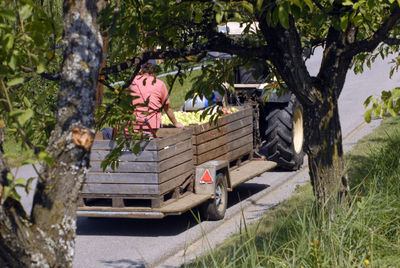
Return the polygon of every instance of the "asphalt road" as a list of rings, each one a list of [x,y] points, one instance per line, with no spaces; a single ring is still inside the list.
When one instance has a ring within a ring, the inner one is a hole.
[[[190,213],[179,216],[172,216],[159,220],[111,219],[98,219],[78,218],[74,267],[81,268],[102,267],[176,267],[184,261],[192,258],[224,240],[243,226],[243,221],[250,222],[256,220],[274,206],[291,194],[296,185],[308,183],[307,166],[297,172],[284,172],[274,171],[265,173],[236,188],[234,192],[230,193],[228,208],[225,219],[217,222],[203,222],[199,224]],[[363,102],[370,95],[378,95],[383,90],[388,90],[400,85],[400,78],[397,74],[391,81],[388,76],[390,66],[378,58],[371,71],[367,70],[361,75],[354,75],[352,71],[348,72],[345,86],[339,101],[339,107],[343,136],[345,140],[345,150],[349,149],[361,137],[379,124],[379,120],[375,120],[369,125],[363,123]],[[315,56],[308,61],[309,70],[311,74],[316,74],[322,52],[317,50]],[[25,168],[19,171],[25,176],[30,176],[32,170]],[[28,210],[31,202],[29,198],[24,198],[23,203]]]

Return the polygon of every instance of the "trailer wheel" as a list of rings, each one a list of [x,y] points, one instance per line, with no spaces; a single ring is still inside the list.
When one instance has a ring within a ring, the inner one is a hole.
[[[219,220],[224,218],[227,206],[228,197],[227,188],[227,184],[224,173],[218,173],[216,177],[215,188],[215,197],[207,202],[201,206],[201,214],[203,219],[210,220]]]
[[[298,170],[303,163],[304,156],[303,147],[304,138],[303,119],[303,110],[301,105],[293,94],[289,102],[283,105],[277,105],[268,109],[268,114],[265,118],[266,128],[265,133],[266,145],[263,147],[262,151],[266,153],[268,160],[276,162],[280,168],[288,170]]]

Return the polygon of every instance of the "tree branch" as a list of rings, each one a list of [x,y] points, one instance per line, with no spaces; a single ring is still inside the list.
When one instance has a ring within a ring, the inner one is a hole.
[[[362,52],[370,52],[374,50],[380,43],[386,40],[391,41],[387,36],[391,29],[397,24],[400,19],[400,8],[396,7],[387,19],[383,23],[379,29],[370,37],[354,43],[347,49],[350,54],[354,56]]]
[[[140,65],[150,59],[177,59],[195,55],[200,55],[200,58],[205,57],[207,51],[216,51],[246,57],[250,57],[267,58],[269,54],[269,50],[267,46],[250,47],[243,44],[228,37],[221,33],[214,32],[211,36],[212,39],[205,45],[194,48],[186,48],[178,50],[167,50],[147,51],[137,56],[122,63],[109,67],[103,68],[101,75],[104,75],[116,73],[126,70],[134,66]]]
[[[388,38],[390,37],[386,38],[382,41],[386,44],[391,46],[396,45],[400,45],[400,39],[398,38]]]
[[[60,79],[60,74],[58,73],[53,74],[47,73],[40,73],[39,75],[43,78],[47,79],[48,80],[55,81],[59,81]],[[36,68],[33,68],[24,66],[20,66],[21,70],[26,73],[36,73]]]

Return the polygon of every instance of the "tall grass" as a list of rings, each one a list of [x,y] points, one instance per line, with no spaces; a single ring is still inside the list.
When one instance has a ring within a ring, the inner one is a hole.
[[[222,245],[216,250],[186,266],[191,267],[400,267],[400,166],[399,162],[400,150],[400,120],[396,118],[386,119],[383,125],[372,135],[363,140],[347,155],[348,171],[352,185],[352,202],[349,208],[338,206],[332,219],[316,219],[314,215],[312,190],[310,186],[302,187],[295,196],[276,209],[270,212],[258,223],[245,229],[233,239]]]

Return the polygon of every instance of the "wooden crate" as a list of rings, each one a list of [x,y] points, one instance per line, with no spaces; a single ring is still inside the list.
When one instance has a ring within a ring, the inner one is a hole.
[[[251,158],[253,150],[253,117],[252,115],[253,111],[251,107],[238,107],[239,111],[234,113],[221,116],[216,124],[205,123],[200,125],[196,125],[192,126],[193,130],[193,136],[192,140],[193,144],[194,164],[199,165],[211,160],[222,160],[235,161],[246,155]]]
[[[108,198],[112,200],[112,206],[122,207],[128,201],[134,199],[145,199],[151,201],[151,207],[159,207],[165,199],[165,195],[169,194],[175,191],[180,187],[187,186],[193,179],[193,174],[194,170],[192,156],[193,156],[191,135],[191,129],[174,129],[160,129],[157,133],[158,138],[141,143],[141,152],[137,155],[128,151],[123,153],[119,160],[119,167],[114,170],[108,167],[104,172],[100,165],[105,156],[116,146],[116,141],[104,140],[95,140],[92,148],[91,157],[91,166],[85,183],[82,190],[82,198]]]

